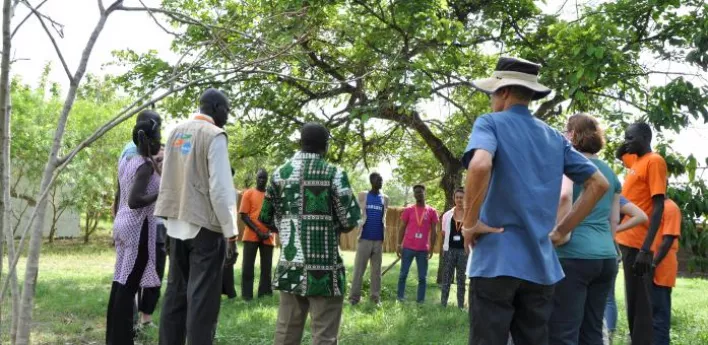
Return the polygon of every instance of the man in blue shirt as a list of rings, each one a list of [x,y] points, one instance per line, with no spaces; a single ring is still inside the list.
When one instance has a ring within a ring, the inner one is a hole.
[[[465,188],[465,214],[463,229],[466,250],[474,245],[474,251],[469,260],[470,293],[469,298],[470,332],[469,344],[506,345],[510,332],[516,344],[548,345],[548,322],[552,309],[553,286],[564,276],[553,246],[568,242],[570,231],[587,215],[609,187],[608,182],[590,161],[572,148],[571,144],[561,134],[533,116],[528,107],[529,102],[546,96],[552,91],[537,82],[540,65],[522,59],[501,58],[491,78],[473,81],[476,88],[490,95],[492,113],[481,116],[476,121],[462,161],[468,169]],[[564,174],[586,188],[568,215],[556,224],[562,178]]]
[[[362,212],[360,222],[361,230],[356,253],[354,275],[349,298],[351,304],[354,305],[358,304],[361,296],[361,291],[363,275],[366,270],[368,262],[371,261],[371,283],[370,298],[373,303],[380,304],[381,279],[381,272],[383,245],[385,230],[386,211],[389,203],[389,198],[381,192],[383,180],[380,174],[375,172],[370,175],[371,191],[359,193],[358,199]]]

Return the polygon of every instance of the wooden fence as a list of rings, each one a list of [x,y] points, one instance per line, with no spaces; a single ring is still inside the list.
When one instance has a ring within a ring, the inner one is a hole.
[[[404,209],[400,207],[389,207],[387,213],[385,221],[386,227],[385,240],[384,238],[383,248],[384,252],[395,252],[401,225],[400,217]],[[360,229],[357,228],[347,234],[340,235],[340,249],[355,252],[360,232]],[[441,221],[439,222],[436,230],[437,237],[436,241],[435,252],[439,253],[442,246]]]
[[[386,227],[385,239],[383,246],[384,252],[395,252],[397,244],[401,223],[400,217],[404,209],[401,207],[388,207],[385,223]],[[340,250],[355,251],[357,246],[358,239],[360,232],[360,228],[356,228],[349,233],[340,235]],[[442,247],[441,221],[439,222],[436,231],[437,237],[436,241],[435,252],[439,253]],[[240,241],[246,225],[241,220],[240,215],[238,218],[238,228],[239,232],[238,239]],[[241,199],[239,194],[237,210],[240,206]],[[276,244],[279,248],[280,244],[276,237]],[[440,218],[443,215],[439,213]]]

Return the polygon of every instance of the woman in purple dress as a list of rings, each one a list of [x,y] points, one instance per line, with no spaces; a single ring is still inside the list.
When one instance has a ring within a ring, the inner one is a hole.
[[[118,169],[119,197],[113,232],[117,255],[114,276],[108,305],[106,335],[106,344],[113,345],[133,344],[134,333],[133,318],[134,298],[139,288],[147,288],[161,286],[155,267],[156,259],[155,247],[156,235],[156,223],[154,215],[154,204],[157,199],[160,181],[159,171],[152,157],[160,151],[160,124],[154,120],[138,121],[133,129],[133,141],[137,148],[139,155],[121,158]]]

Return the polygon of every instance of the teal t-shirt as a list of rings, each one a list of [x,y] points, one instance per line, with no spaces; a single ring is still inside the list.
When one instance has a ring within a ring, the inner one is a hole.
[[[598,159],[589,159],[605,177],[609,181],[610,187],[588,216],[573,230],[570,241],[566,244],[555,249],[559,258],[578,259],[614,259],[617,255],[610,227],[610,215],[615,194],[621,193],[622,186],[618,178],[611,168],[604,162]],[[574,184],[573,189],[573,201],[577,200],[583,190],[583,186],[578,184]]]

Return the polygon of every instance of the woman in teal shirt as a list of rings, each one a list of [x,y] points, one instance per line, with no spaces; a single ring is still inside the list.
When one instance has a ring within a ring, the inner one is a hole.
[[[587,217],[571,232],[569,242],[555,249],[566,277],[556,284],[554,296],[554,307],[549,325],[550,345],[588,345],[603,344],[603,317],[607,297],[617,270],[616,260],[617,254],[614,243],[614,233],[619,222],[619,204],[621,185],[617,176],[609,166],[598,158],[597,154],[604,146],[603,132],[595,118],[585,114],[577,114],[570,117],[566,129],[566,136],[575,148],[595,164],[610,184],[610,188]],[[558,217],[562,218],[582,192],[583,186],[573,184],[570,179],[564,178]]]

